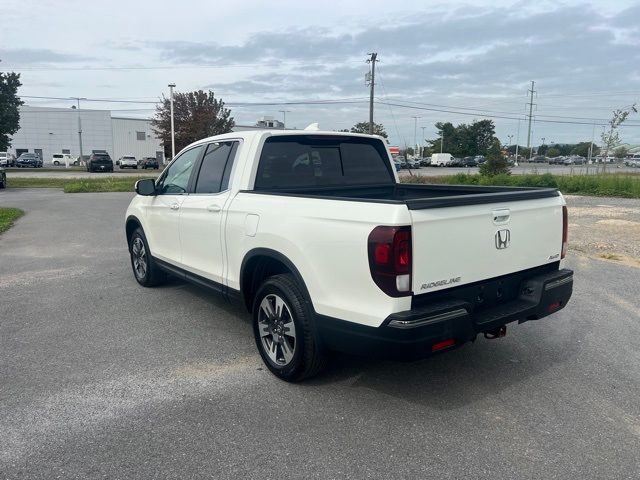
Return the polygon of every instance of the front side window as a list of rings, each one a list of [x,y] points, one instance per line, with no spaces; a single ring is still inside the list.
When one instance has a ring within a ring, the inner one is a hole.
[[[161,194],[181,194],[186,193],[190,177],[193,167],[201,152],[203,146],[198,146],[186,151],[177,157],[175,161],[168,167],[164,176],[161,180],[158,186]]]
[[[203,158],[196,185],[195,193],[217,193],[226,190],[228,186],[229,177],[238,143],[239,142],[233,141],[210,143]]]

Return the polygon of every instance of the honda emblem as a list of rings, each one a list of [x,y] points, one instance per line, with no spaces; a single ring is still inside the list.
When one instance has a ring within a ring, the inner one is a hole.
[[[506,249],[510,244],[510,230],[506,229],[496,231],[495,238],[495,245],[497,249]]]

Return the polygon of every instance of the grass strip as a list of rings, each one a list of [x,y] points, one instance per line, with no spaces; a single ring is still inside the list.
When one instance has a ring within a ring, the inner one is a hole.
[[[591,196],[606,196],[632,198],[640,198],[640,176],[636,175],[614,174],[576,175],[530,174],[522,175],[499,175],[490,177],[473,174],[460,174],[444,176],[411,176],[400,179],[404,183],[426,183],[495,186],[538,187],[558,188],[562,193]]]
[[[8,230],[12,225],[13,227],[14,222],[24,214],[24,211],[17,208],[12,208],[0,207],[0,234]]]
[[[65,193],[115,192],[134,192],[135,182],[143,178],[151,178],[147,176],[138,176],[134,177],[130,176],[114,177],[110,176],[101,178],[39,178],[17,177],[9,177],[7,183],[8,188],[62,188]]]

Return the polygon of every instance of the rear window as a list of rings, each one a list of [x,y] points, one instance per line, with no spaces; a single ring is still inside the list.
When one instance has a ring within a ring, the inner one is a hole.
[[[260,159],[255,184],[255,190],[284,188],[376,184],[391,184],[395,182],[383,142],[373,138],[335,136],[292,135],[269,137],[265,142]]]

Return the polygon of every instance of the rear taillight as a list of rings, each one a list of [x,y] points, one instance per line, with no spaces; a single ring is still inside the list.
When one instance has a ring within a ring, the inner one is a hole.
[[[565,258],[568,248],[568,214],[567,207],[563,206],[562,214],[563,216],[562,244],[561,254],[561,258]]]
[[[370,271],[374,281],[388,296],[397,297],[411,295],[412,252],[411,231],[411,226],[394,227],[388,226],[377,226],[368,236],[368,252]]]

